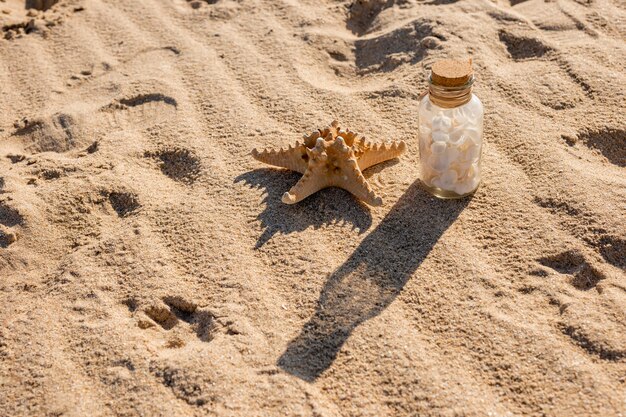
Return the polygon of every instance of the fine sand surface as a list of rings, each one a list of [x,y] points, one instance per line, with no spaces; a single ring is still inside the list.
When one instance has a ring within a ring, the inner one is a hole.
[[[0,0],[0,353],[0,415],[5,416],[626,416],[626,6],[622,0],[58,0]],[[478,80],[475,91],[485,106],[484,182],[472,198],[443,202],[427,195],[419,182],[417,101],[435,59],[472,57]],[[279,201],[300,175],[262,165],[249,155],[253,148],[286,146],[335,119],[373,140],[406,140],[409,150],[402,158],[365,171],[374,189],[386,195],[383,207],[369,208],[341,189],[327,189],[292,207]]]

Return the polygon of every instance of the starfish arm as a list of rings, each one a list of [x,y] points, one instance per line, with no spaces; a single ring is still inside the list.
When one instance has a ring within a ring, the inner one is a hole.
[[[350,147],[352,147],[357,139],[358,135],[356,132],[352,132],[349,129],[345,131],[341,130],[339,131],[339,135],[343,138],[346,145]]]
[[[309,148],[313,148],[315,145],[318,138],[321,137],[320,131],[316,131],[307,136],[306,132],[303,136],[304,144],[305,147]]]
[[[356,159],[352,157],[337,176],[333,184],[348,191],[366,203],[373,206],[381,206],[383,202],[382,198],[376,194],[367,181],[359,168]]]
[[[368,168],[382,162],[396,158],[406,151],[407,147],[405,141],[394,141],[392,142],[369,145],[363,144],[364,150],[358,161],[359,168],[363,171]]]
[[[290,204],[294,204],[299,202],[318,191],[329,186],[328,181],[321,175],[316,175],[315,170],[308,168],[300,180],[287,192],[283,194],[282,199],[283,203]]]
[[[308,157],[306,153],[306,148],[298,142],[295,147],[289,145],[289,148],[276,150],[272,149],[267,149],[263,151],[259,151],[255,148],[252,152],[252,156],[256,159],[264,163],[275,166],[285,168],[302,173],[306,172]]]

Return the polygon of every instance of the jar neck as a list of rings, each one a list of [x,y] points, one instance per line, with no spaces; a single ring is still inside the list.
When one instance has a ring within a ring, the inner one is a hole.
[[[429,78],[429,87],[428,91],[431,102],[436,105],[443,108],[453,108],[458,107],[467,103],[471,100],[472,94],[472,86],[474,82],[474,78],[472,75],[469,80],[463,85],[455,87],[442,86],[433,83],[432,78]]]

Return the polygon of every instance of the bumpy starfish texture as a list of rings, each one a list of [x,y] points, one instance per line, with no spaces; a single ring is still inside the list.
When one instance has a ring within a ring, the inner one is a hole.
[[[295,146],[277,150],[267,149],[263,151],[253,150],[252,154],[255,159],[265,163],[299,172],[303,175],[296,185],[283,195],[282,201],[287,204],[294,204],[324,188],[331,187],[339,187],[348,191],[368,204],[375,206],[382,206],[382,198],[376,194],[363,176],[362,171],[374,165],[400,156],[406,149],[406,144],[403,140],[384,143],[371,143],[356,133],[349,130],[341,130],[337,121],[333,121],[329,127],[314,132],[310,135],[304,135],[304,143],[296,142]]]

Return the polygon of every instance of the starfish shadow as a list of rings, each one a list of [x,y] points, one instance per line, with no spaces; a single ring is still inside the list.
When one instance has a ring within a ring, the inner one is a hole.
[[[378,174],[382,172],[386,169],[396,165],[400,162],[399,158],[394,158],[380,163],[368,168],[362,172],[364,177],[368,180],[376,174]]]
[[[414,182],[378,226],[367,236],[348,259],[329,278],[322,289],[315,314],[303,327],[300,334],[290,342],[286,350],[278,360],[278,367],[306,381],[313,381],[332,364],[342,346],[355,328],[365,321],[380,314],[400,293],[407,282],[430,252],[441,236],[456,219],[467,205],[471,199],[447,201],[436,199],[423,190],[419,181]]]
[[[287,205],[281,201],[282,194],[291,188],[300,178],[301,174],[286,170],[264,168],[247,172],[237,177],[234,182],[244,182],[250,186],[265,189],[266,195],[263,201],[265,208],[257,217],[261,224],[263,231],[256,244],[256,248],[260,248],[276,234],[288,234],[305,230],[310,227],[318,228],[324,225],[337,224],[351,224],[354,229],[358,229],[360,235],[370,228],[372,221],[371,213],[366,205],[353,197],[346,191],[336,188],[325,189],[294,205]]]

